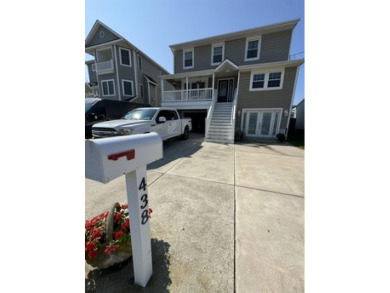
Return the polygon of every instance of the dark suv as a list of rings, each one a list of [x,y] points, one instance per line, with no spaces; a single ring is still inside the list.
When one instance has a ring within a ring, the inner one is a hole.
[[[97,98],[85,98],[85,138],[87,139],[92,138],[92,126],[96,123],[110,120],[119,119],[131,110],[136,108],[143,107],[149,107],[150,105],[135,103],[120,101],[109,100]]]

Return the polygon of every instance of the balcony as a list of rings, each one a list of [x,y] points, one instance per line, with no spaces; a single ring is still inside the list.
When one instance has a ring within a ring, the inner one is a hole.
[[[97,63],[96,64],[96,74],[101,75],[101,74],[105,74],[114,73],[114,68],[113,61],[112,59],[110,60]]]
[[[216,91],[211,88],[204,88],[200,89],[179,90],[169,91],[164,91],[162,94],[162,106],[167,107],[173,107],[177,109],[196,108],[202,109],[209,107],[213,99],[213,95]]]

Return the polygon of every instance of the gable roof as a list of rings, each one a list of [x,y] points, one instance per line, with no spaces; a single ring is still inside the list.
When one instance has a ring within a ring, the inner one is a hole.
[[[196,40],[182,43],[171,45],[169,46],[173,52],[178,49],[189,48],[197,46],[208,45],[212,43],[222,42],[236,39],[257,36],[261,34],[277,32],[292,29],[294,29],[297,24],[301,19],[295,19],[293,20],[259,27],[238,31],[234,32]]]
[[[93,55],[93,49],[100,46],[107,44],[107,43],[98,45],[88,46],[88,43],[90,43],[100,27],[104,27],[107,30],[114,35],[118,37],[119,38],[113,41],[109,43],[114,44],[119,44],[125,47],[128,47],[136,52],[141,54],[141,56],[145,58],[162,71],[167,74],[170,74],[168,70],[167,70],[138,48],[126,39],[109,27],[99,20],[98,21],[97,19],[87,37],[85,40],[85,52],[91,55]]]

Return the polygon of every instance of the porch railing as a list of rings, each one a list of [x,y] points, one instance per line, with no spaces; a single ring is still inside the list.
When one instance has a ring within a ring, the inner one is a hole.
[[[201,89],[196,89],[182,90],[168,91],[164,91],[163,94],[162,101],[165,102],[177,102],[184,101],[182,102],[193,101],[211,101],[213,96],[213,89],[211,88],[205,88]]]
[[[112,72],[114,71],[113,60],[108,60],[110,61],[107,61],[96,63],[96,70],[97,74],[101,73],[105,73]]]

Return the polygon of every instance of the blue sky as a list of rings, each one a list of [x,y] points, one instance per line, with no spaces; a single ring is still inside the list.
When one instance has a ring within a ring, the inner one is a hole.
[[[291,50],[291,54],[301,53],[299,57],[304,57],[304,34],[304,0],[212,0],[198,0],[194,1],[178,0],[135,0],[131,1],[125,0],[113,0],[109,1],[99,0],[85,0],[85,36],[86,38],[97,18],[143,51],[170,72],[173,73],[173,57],[169,45],[261,26],[299,18],[301,19],[294,31]],[[293,104],[299,103],[304,97],[304,63],[300,70]],[[91,60],[92,56],[86,55],[85,60]],[[86,81],[88,76],[86,71]]]

